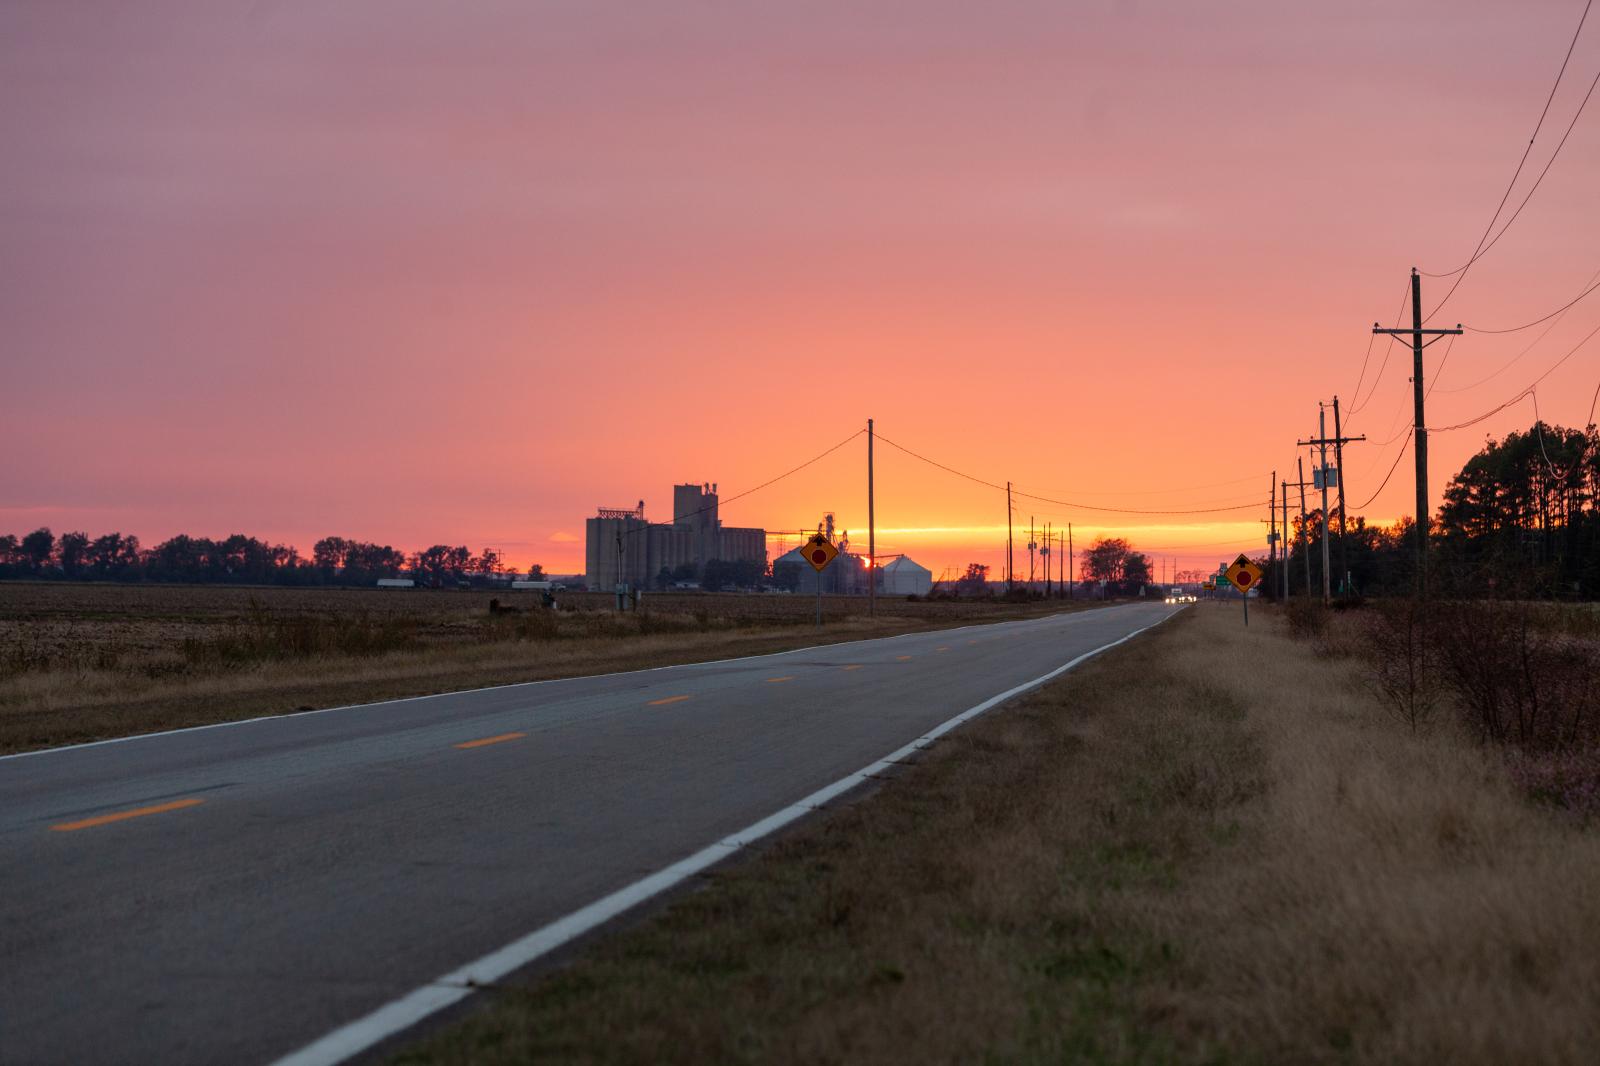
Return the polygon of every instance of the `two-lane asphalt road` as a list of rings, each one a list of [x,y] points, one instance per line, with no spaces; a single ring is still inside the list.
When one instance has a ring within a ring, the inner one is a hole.
[[[464,692],[187,730],[0,759],[0,1063],[253,1063],[289,1054],[799,801],[927,733],[951,717],[1169,616],[1176,608],[1138,604],[1026,621],[896,637],[722,662]]]

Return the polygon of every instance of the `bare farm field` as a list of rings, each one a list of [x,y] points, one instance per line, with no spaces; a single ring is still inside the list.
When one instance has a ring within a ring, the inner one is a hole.
[[[556,610],[543,609],[533,594],[481,591],[21,583],[0,583],[0,753],[264,715],[469,688],[772,652],[803,646],[1094,607],[1088,602],[917,601],[880,597],[877,618],[868,617],[865,598],[827,597],[823,630],[814,628],[815,599],[807,596],[685,593],[646,595],[642,611],[617,614],[608,595],[563,591]],[[490,612],[495,597],[512,610]]]

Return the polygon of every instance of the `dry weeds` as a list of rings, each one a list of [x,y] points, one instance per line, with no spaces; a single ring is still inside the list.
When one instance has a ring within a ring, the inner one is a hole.
[[[1379,705],[1353,661],[1321,657],[1288,639],[1281,617],[1262,610],[1245,631],[1233,610],[1203,605],[1022,701],[969,725],[882,787],[779,839],[755,858],[711,873],[703,885],[561,968],[500,992],[486,1008],[399,1055],[401,1063],[622,1062],[1214,1062],[1589,1063],[1600,1040],[1600,836],[1521,802],[1491,758],[1457,735],[1418,737]]]

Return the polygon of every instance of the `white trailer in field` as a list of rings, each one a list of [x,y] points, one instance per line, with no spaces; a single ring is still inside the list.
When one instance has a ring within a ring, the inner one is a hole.
[[[394,589],[415,587],[415,581],[412,579],[398,578],[381,578],[376,581],[377,588],[389,588]]]

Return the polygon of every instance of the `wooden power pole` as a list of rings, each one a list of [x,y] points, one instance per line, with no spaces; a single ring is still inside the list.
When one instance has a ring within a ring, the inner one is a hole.
[[[1277,544],[1278,540],[1277,525],[1277,477],[1275,469],[1271,476],[1269,487],[1270,496],[1269,501],[1269,571],[1277,578]]]
[[[1426,554],[1430,512],[1427,478],[1427,434],[1424,409],[1425,397],[1422,355],[1424,348],[1438,340],[1440,336],[1462,334],[1460,325],[1453,329],[1424,329],[1420,293],[1420,277],[1414,267],[1411,276],[1413,324],[1409,329],[1387,329],[1375,322],[1372,333],[1390,335],[1411,334],[1413,347],[1414,443],[1416,474],[1417,590],[1420,597],[1427,595]],[[1424,335],[1430,336],[1434,339],[1424,343]]]
[[[869,529],[869,570],[868,574],[869,592],[869,617],[875,617],[875,609],[877,574],[875,559],[874,465],[874,421],[869,417],[867,431],[868,440],[867,455]]]
[[[1013,545],[1012,522],[1012,485],[1009,480],[1007,484],[1008,530],[1008,536],[1006,554],[1006,575],[1007,593],[1011,592],[1013,587]]]

